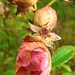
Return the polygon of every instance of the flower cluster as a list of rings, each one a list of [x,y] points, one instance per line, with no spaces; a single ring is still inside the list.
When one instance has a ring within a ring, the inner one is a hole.
[[[50,7],[47,6],[43,8],[36,11],[34,15],[34,20],[32,25],[29,21],[30,29],[34,32],[36,33],[32,35],[28,35],[23,38],[23,41],[20,48],[19,47],[18,54],[16,60],[16,70],[15,75],[50,75],[51,67],[51,56],[49,51],[47,47],[52,47],[53,41],[56,41],[62,39],[59,36],[52,32],[50,31],[55,27],[57,20],[57,18],[56,11]],[[8,0],[9,2],[18,6],[18,12],[24,12],[34,5],[37,1],[38,0]]]
[[[53,41],[56,41],[62,39],[60,37],[53,32],[50,31],[55,27],[57,20],[57,18],[56,11],[50,7],[47,7],[47,6],[43,8],[36,11],[36,13],[34,15],[34,24],[29,23],[30,25],[31,30],[34,32],[35,32],[34,37],[36,37],[40,40],[42,40],[42,41],[46,46],[51,47],[52,47],[53,43]]]

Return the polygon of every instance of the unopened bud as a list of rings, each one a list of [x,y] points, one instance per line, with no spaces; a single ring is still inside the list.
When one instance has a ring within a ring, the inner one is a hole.
[[[57,20],[57,18],[56,11],[50,7],[44,7],[44,8],[37,10],[34,16],[34,25],[40,26],[41,27],[46,26],[50,28],[51,30],[54,26],[55,27]]]
[[[33,5],[37,3],[38,0],[8,0],[9,2],[13,4],[18,6],[17,10],[17,14],[21,12],[25,12],[30,9]]]
[[[3,15],[5,12],[4,5],[1,1],[0,3],[0,15]]]

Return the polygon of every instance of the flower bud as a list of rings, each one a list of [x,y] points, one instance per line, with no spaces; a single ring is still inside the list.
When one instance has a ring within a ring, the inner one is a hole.
[[[0,3],[0,15],[3,15],[5,12],[4,5],[1,1]]]
[[[18,54],[16,60],[16,68],[17,66],[16,70],[16,74],[14,75],[30,75],[30,71],[32,74],[33,75],[50,75],[51,67],[51,60],[50,53],[47,48],[44,44],[35,40],[33,40],[35,39],[30,36],[26,36],[24,39],[24,40],[20,48],[19,49]]]
[[[1,1],[0,4],[0,16],[4,15],[5,13],[7,15],[9,12],[9,8],[5,6]]]
[[[45,6],[47,7],[45,7],[41,9],[37,10],[34,16],[34,25],[41,26],[39,27],[47,26],[51,29],[54,28],[57,21],[57,17],[56,12],[53,8],[49,7]]]
[[[17,14],[21,12],[25,12],[30,9],[34,9],[32,8],[34,4],[36,4],[38,0],[8,0],[9,2],[18,6],[17,10]]]
[[[8,0],[9,2],[17,5],[22,5],[20,4],[25,5],[25,4],[31,6],[35,4],[38,0]]]

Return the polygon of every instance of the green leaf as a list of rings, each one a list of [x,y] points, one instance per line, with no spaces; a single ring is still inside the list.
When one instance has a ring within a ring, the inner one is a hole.
[[[58,48],[56,53],[52,56],[52,66],[53,68],[57,66],[61,66],[60,65],[65,63],[69,61],[73,56],[74,54],[73,53],[75,52],[73,52],[75,49],[75,47],[73,46],[63,46],[59,48]]]
[[[33,21],[33,18],[34,12],[30,11],[26,13],[26,16],[30,19],[28,20]]]
[[[69,65],[68,65],[65,64],[61,66],[67,71],[70,72],[72,72],[72,71]]]
[[[38,8],[41,8],[47,5],[50,1],[51,0],[38,0]]]
[[[75,72],[68,72],[63,74],[61,75],[75,75]]]

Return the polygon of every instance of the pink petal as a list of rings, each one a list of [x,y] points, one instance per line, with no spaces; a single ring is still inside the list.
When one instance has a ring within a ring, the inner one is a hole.
[[[34,71],[40,71],[45,69],[48,65],[48,53],[46,52],[40,52],[42,51],[39,51],[43,49],[40,48],[36,49],[36,50],[31,52],[31,61],[30,59],[32,66],[31,66],[26,69],[30,69],[31,67],[35,68],[30,70]]]
[[[51,67],[51,62],[50,62],[46,69],[42,71],[40,75],[50,75]]]
[[[38,32],[41,28],[38,27],[30,23],[29,22],[30,28],[33,32]]]
[[[54,33],[49,33],[50,37],[48,38],[53,41],[56,41],[61,39],[61,37]]]
[[[38,75],[50,75],[51,67],[51,59],[50,52],[48,50],[49,55],[49,59],[48,66],[41,72],[42,73]]]
[[[17,56],[16,63],[17,67],[19,67],[24,66],[24,67],[30,64],[30,58],[29,60],[30,55],[26,52],[28,51],[22,50],[20,50]]]

